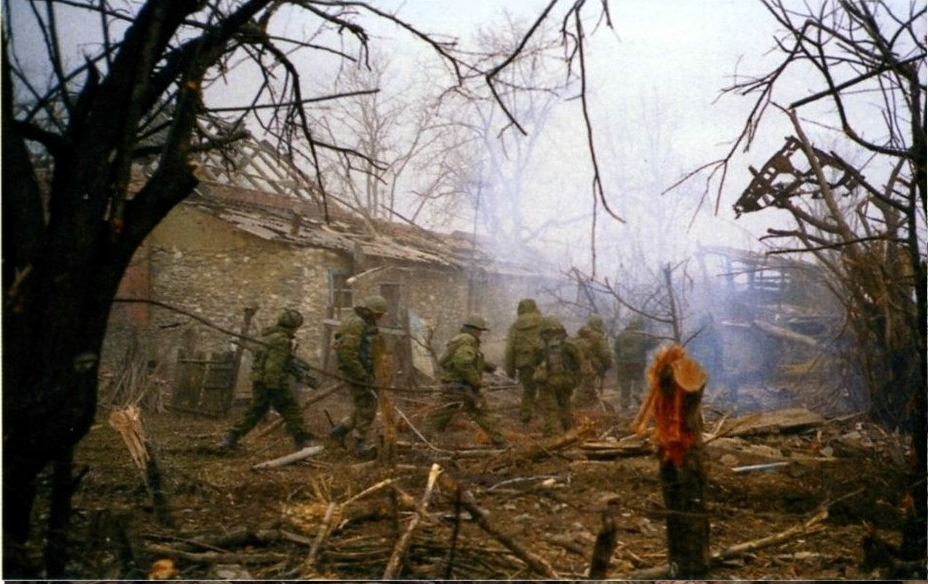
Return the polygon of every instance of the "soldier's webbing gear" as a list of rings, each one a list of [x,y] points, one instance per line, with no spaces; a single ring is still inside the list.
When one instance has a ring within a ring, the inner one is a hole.
[[[563,352],[563,339],[559,338],[554,338],[545,343],[543,363],[548,379],[563,375],[565,371],[564,357]]]
[[[293,340],[284,327],[274,326],[262,330],[262,344],[255,349],[250,380],[270,386],[287,386],[286,379],[288,373],[285,368],[292,355]]]
[[[348,317],[335,331],[333,347],[336,353],[340,372],[346,377],[358,383],[373,383],[374,366],[372,341],[379,331],[376,324],[368,321],[355,314]]]

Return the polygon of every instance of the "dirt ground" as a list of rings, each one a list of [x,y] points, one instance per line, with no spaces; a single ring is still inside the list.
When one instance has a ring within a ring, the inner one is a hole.
[[[223,455],[214,446],[245,406],[238,403],[226,418],[219,419],[176,412],[141,412],[145,433],[160,469],[171,526],[158,524],[150,495],[119,433],[107,421],[112,408],[101,407],[94,425],[76,452],[76,468],[87,467],[75,495],[70,576],[77,579],[146,579],[155,560],[171,559],[180,579],[381,579],[394,548],[415,514],[433,462],[459,486],[471,493],[497,537],[480,527],[447,488],[437,487],[411,536],[397,579],[524,579],[541,577],[503,543],[505,539],[547,562],[561,579],[583,579],[607,507],[618,524],[617,542],[607,577],[620,580],[641,570],[666,564],[666,537],[657,459],[648,452],[611,457],[574,445],[530,462],[519,454],[542,440],[539,421],[525,428],[519,423],[517,390],[507,389],[487,394],[513,447],[498,454],[473,453],[475,449],[490,449],[484,434],[461,416],[428,447],[406,428],[399,431],[394,466],[359,460],[326,439],[318,440],[326,449],[312,458],[272,470],[252,470],[252,465],[290,453],[292,444],[280,426],[267,431],[274,414],[242,440],[239,449]],[[906,448],[904,438],[855,417],[829,421],[797,433],[750,436],[721,452],[709,443],[710,463],[707,505],[711,515],[711,549],[718,552],[800,526],[827,504],[828,518],[808,534],[715,563],[710,577],[723,580],[868,579],[878,576],[860,569],[866,521],[887,541],[898,542]],[[628,436],[630,417],[610,410],[618,395],[606,387],[604,405],[575,411],[577,423],[589,427],[594,441],[607,442]],[[307,408],[307,427],[324,438],[330,425],[348,410],[347,397],[338,393]],[[751,463],[750,457],[738,457],[739,447],[807,460],[765,472],[734,473],[732,467]],[[430,407],[425,399],[405,396],[395,402],[415,426]],[[388,479],[394,483],[352,500],[364,490]],[[721,413],[705,407],[707,430]],[[37,517],[47,512],[45,503],[38,504]],[[36,536],[35,553],[39,558],[41,538]]]

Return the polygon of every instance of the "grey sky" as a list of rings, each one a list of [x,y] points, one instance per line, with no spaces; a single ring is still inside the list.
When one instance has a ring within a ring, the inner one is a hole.
[[[771,217],[745,217],[734,223],[731,205],[750,179],[747,164],[759,166],[781,143],[789,128],[769,132],[768,147],[761,141],[750,156],[732,168],[717,217],[710,216],[714,200],[704,209],[689,232],[684,232],[695,210],[701,180],[686,186],[677,193],[658,199],[658,193],[673,184],[684,172],[723,155],[740,130],[752,103],[749,98],[715,100],[737,71],[755,72],[763,70],[765,53],[771,47],[774,21],[759,3],[746,0],[613,0],[610,5],[614,31],[601,27],[592,33],[587,50],[589,94],[598,158],[606,179],[605,190],[610,205],[628,221],[625,226],[613,225],[603,214],[601,239],[644,237],[655,227],[642,217],[640,206],[677,206],[674,229],[681,240],[674,254],[686,254],[696,243],[756,248],[756,238]],[[537,225],[556,217],[591,213],[592,203],[586,139],[576,105],[561,106],[556,129],[548,127],[532,185],[539,203],[531,214]],[[384,6],[401,6],[400,15],[421,28],[468,38],[478,26],[489,26],[504,9],[527,20],[540,13],[547,3],[539,0],[517,0],[504,3],[487,0],[463,3],[431,0],[414,0],[403,3],[383,2]],[[581,235],[590,229],[584,225],[549,234],[576,250],[571,259],[581,262],[587,251]],[[593,15],[599,3],[588,3],[587,13]],[[553,14],[559,19],[564,7],[558,7]],[[655,159],[655,150],[663,156]]]
[[[750,179],[748,164],[759,168],[791,131],[782,113],[770,112],[750,153],[734,158],[717,216],[712,214],[714,194],[689,228],[704,181],[692,181],[677,191],[659,198],[659,193],[678,180],[683,173],[723,155],[739,132],[754,100],[728,96],[716,102],[721,89],[732,81],[734,73],[755,74],[768,70],[776,23],[759,2],[743,0],[610,0],[614,31],[587,23],[589,98],[596,146],[608,204],[628,221],[622,226],[600,215],[598,241],[604,243],[664,237],[657,231],[673,231],[675,242],[664,241],[662,252],[677,258],[688,254],[696,243],[758,248],[756,239],[776,217],[770,211],[734,221],[731,206]],[[540,141],[537,159],[524,190],[535,202],[527,217],[535,225],[590,215],[593,207],[589,155],[577,101],[563,103]],[[387,9],[398,9],[401,17],[426,32],[456,36],[469,43],[477,27],[498,24],[503,9],[529,23],[542,11],[548,0],[405,0],[378,0],[375,4]],[[368,22],[375,37],[372,46],[399,55],[438,61],[429,50],[393,25]],[[548,232],[547,240],[572,260],[582,264],[588,254],[589,224],[580,222]],[[820,88],[805,86],[809,80],[795,77],[784,80],[782,100],[786,103]],[[90,39],[80,37],[94,27],[63,26],[62,44],[77,50]],[[285,22],[286,33],[300,34],[312,27],[296,20]],[[240,105],[234,86],[222,92],[221,101]],[[400,73],[419,74],[418,64],[398,63]],[[562,2],[551,15],[559,21],[570,2]],[[584,12],[591,17],[598,12],[598,2],[588,2]],[[307,65],[309,78],[317,73],[319,62]],[[13,26],[18,35],[26,30]],[[29,50],[19,54],[29,59]]]

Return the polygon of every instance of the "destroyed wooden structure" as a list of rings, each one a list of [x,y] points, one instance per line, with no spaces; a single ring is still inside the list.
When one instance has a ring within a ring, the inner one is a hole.
[[[177,355],[177,366],[171,395],[170,408],[174,410],[218,416],[226,414],[232,404],[235,378],[235,361],[233,352],[213,353],[209,355],[199,352],[189,355],[181,349]]]
[[[716,246],[699,248],[695,256],[699,265],[699,297],[712,299],[711,313],[721,347],[722,361],[718,370],[709,369],[708,403],[722,408],[733,407],[743,412],[790,407],[808,407],[837,417],[864,408],[861,388],[845,375],[841,363],[845,341],[842,336],[842,308],[830,290],[821,270],[810,263],[786,257]]]

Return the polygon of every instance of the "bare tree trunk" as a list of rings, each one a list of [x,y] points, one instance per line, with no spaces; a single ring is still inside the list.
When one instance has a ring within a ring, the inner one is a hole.
[[[664,266],[663,272],[669,304],[670,315],[673,331],[673,337],[676,342],[681,342],[682,334],[681,334],[679,318],[677,311],[676,302],[672,279],[672,269],[669,263]]]
[[[47,526],[47,543],[44,552],[44,559],[47,576],[51,578],[60,578],[64,576],[68,557],[67,551],[68,531],[71,509],[71,498],[73,491],[74,483],[72,479],[73,457],[73,450],[68,450],[56,459],[53,464],[52,490],[50,496],[50,508]]]

